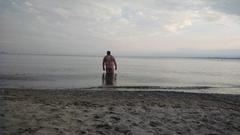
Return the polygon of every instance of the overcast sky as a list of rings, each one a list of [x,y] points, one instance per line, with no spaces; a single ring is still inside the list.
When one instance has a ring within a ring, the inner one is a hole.
[[[212,55],[240,55],[240,0],[0,0],[0,51],[23,53],[36,53],[87,54],[98,55],[105,54],[106,50],[110,50],[117,55],[164,55],[175,54],[179,55],[190,54],[201,55],[205,56]]]

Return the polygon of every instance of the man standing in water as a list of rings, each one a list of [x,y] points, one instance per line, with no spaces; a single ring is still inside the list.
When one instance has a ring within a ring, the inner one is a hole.
[[[114,69],[117,70],[117,64],[115,58],[112,56],[110,51],[107,51],[107,55],[103,58],[102,66],[104,71],[106,70],[107,75],[109,73],[115,74],[114,73]]]
[[[105,86],[112,86],[116,85],[116,73],[115,75],[114,70],[117,70],[117,66],[115,58],[112,56],[110,51],[107,51],[107,55],[103,58],[102,66],[104,71],[106,71],[106,73],[107,74],[103,73],[102,78],[102,85]]]

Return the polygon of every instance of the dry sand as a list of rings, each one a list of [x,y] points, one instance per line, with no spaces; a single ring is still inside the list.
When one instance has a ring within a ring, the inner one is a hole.
[[[0,135],[10,135],[60,135],[64,134],[69,135],[82,135],[86,134],[93,135],[134,135],[185,134],[205,134],[240,135],[240,95],[227,95],[205,94],[195,94],[185,93],[167,92],[125,91],[96,91],[62,90],[15,90],[11,89],[7,90],[0,90]]]

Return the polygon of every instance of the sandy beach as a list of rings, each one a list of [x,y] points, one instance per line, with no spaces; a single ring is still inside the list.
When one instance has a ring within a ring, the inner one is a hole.
[[[156,135],[163,134],[170,135],[174,134],[217,135],[240,135],[240,95],[197,94],[173,92],[143,91],[113,91],[61,90],[28,90],[2,89],[0,92],[0,135],[49,135],[107,135]]]

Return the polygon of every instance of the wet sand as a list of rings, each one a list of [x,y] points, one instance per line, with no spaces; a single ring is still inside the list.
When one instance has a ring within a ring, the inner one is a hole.
[[[60,135],[64,134],[69,135],[82,135],[86,134],[93,135],[140,135],[179,134],[212,135],[216,134],[231,135],[240,135],[240,95],[197,94],[173,92],[143,91],[113,91],[55,90],[26,90],[2,89],[0,92],[0,135],[14,134],[19,135]]]

